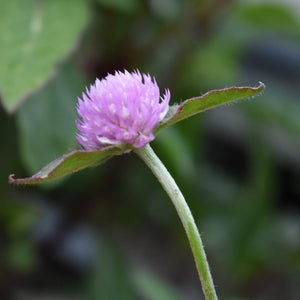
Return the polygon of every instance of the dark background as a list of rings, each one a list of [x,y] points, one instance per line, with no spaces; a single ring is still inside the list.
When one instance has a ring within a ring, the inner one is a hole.
[[[266,84],[266,91],[259,97],[208,111],[171,127],[162,132],[151,145],[173,175],[190,205],[203,239],[220,299],[249,299],[296,300],[300,290],[300,228],[299,209],[300,185],[300,5],[293,1],[271,1],[113,0],[84,1],[88,14],[69,52],[57,58],[55,74],[45,79],[42,86],[33,88],[30,97],[11,114],[3,106],[0,110],[0,299],[26,300],[59,299],[125,299],[166,300],[201,299],[202,293],[191,253],[182,226],[170,201],[145,165],[133,154],[116,157],[96,168],[85,170],[53,183],[39,186],[15,186],[7,183],[10,172],[19,177],[31,176],[47,163],[65,153],[79,147],[75,139],[76,99],[88,84],[117,70],[139,70],[154,75],[160,87],[170,89],[173,104],[211,90],[232,86],[257,86],[260,80]],[[50,41],[52,52],[61,45],[59,35],[67,34],[66,9],[53,20],[58,28]],[[29,78],[16,75],[12,65],[8,74],[0,75],[0,88],[12,83],[16,89]],[[29,0],[26,12],[16,5],[15,18],[10,18],[11,24],[19,24],[18,14],[26,14],[48,2]],[[32,69],[41,64],[51,53],[45,52],[32,57]],[[0,55],[10,51],[0,39]],[[17,36],[18,31],[7,27],[6,36]],[[18,56],[15,64],[23,64],[24,58]],[[56,4],[76,5],[64,0]],[[1,2],[3,12],[7,4]]]

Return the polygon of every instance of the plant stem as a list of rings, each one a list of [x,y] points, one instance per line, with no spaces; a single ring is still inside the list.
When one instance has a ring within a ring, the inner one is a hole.
[[[133,149],[138,155],[148,166],[161,184],[173,203],[175,207],[183,225],[189,241],[193,254],[195,262],[202,285],[202,287],[206,300],[216,300],[217,297],[213,282],[208,263],[201,238],[193,217],[189,208],[181,192],[171,175],[152,149],[148,143],[144,148]]]

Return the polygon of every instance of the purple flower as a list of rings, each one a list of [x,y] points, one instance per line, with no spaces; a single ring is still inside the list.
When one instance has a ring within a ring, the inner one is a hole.
[[[77,111],[81,118],[76,120],[76,124],[81,134],[77,134],[77,139],[82,146],[89,150],[95,150],[110,146],[139,148],[144,146],[155,138],[153,133],[168,111],[169,106],[170,94],[169,90],[165,90],[165,95],[161,99],[159,89],[154,78],[152,79],[150,75],[142,74],[138,71],[131,73],[125,70],[124,72],[115,72],[115,75],[108,74],[103,80],[96,79],[95,84],[90,86],[90,90],[86,89],[86,94],[82,93],[82,101],[79,97]]]

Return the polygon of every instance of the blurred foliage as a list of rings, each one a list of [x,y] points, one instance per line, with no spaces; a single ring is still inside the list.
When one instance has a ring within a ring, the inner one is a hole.
[[[7,184],[7,175],[14,171],[19,177],[32,175],[46,163],[68,151],[78,148],[75,138],[76,100],[87,83],[117,69],[139,69],[155,76],[161,89],[170,88],[173,104],[218,88],[234,85],[256,85],[258,81],[265,82],[267,89],[262,97],[210,111],[171,127],[162,132],[153,143],[154,148],[178,182],[196,219],[205,244],[220,299],[297,299],[300,285],[300,220],[299,215],[300,183],[300,103],[299,99],[300,63],[300,9],[297,1],[148,0],[144,1],[99,0],[89,1],[52,1],[48,0],[24,1],[11,0],[0,2],[0,90],[4,108],[0,112],[0,132],[2,143],[0,159],[0,299],[39,299],[43,297],[71,299],[200,299],[202,294],[193,262],[182,227],[168,198],[147,168],[132,154],[116,157],[100,167],[82,171],[51,187],[15,187]],[[29,34],[37,13],[42,13],[43,28],[36,37]],[[4,110],[12,112],[18,107],[16,114],[8,116]],[[26,102],[21,106],[20,101],[25,98]]]
[[[31,0],[25,2],[21,0],[15,0],[11,1],[2,1],[0,17],[1,53],[0,66],[1,64],[0,81],[0,88],[5,108],[9,111],[15,110],[22,100],[42,85],[53,76],[57,64],[71,51],[88,19],[87,10],[87,2],[83,0],[75,1],[73,5],[70,5],[69,1],[53,0],[55,1],[37,1]]]
[[[76,147],[74,136],[76,128],[74,121],[76,117],[76,106],[77,98],[84,89],[85,81],[72,64],[67,64],[62,67],[59,73],[54,80],[45,87],[41,92],[34,96],[19,109],[17,116],[18,127],[20,128],[19,140],[19,144],[22,149],[21,153],[24,164],[31,174],[38,171],[41,165],[49,163],[54,158],[64,154]]]

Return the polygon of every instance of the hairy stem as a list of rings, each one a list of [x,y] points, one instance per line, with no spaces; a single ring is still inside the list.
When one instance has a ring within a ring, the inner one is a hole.
[[[217,297],[213,282],[208,263],[201,238],[193,217],[189,208],[181,192],[171,175],[152,149],[148,143],[145,147],[136,149],[134,150],[138,155],[146,164],[157,178],[172,201],[175,207],[183,225],[189,241],[193,254],[195,262],[201,282],[204,294],[206,300],[216,300]]]

